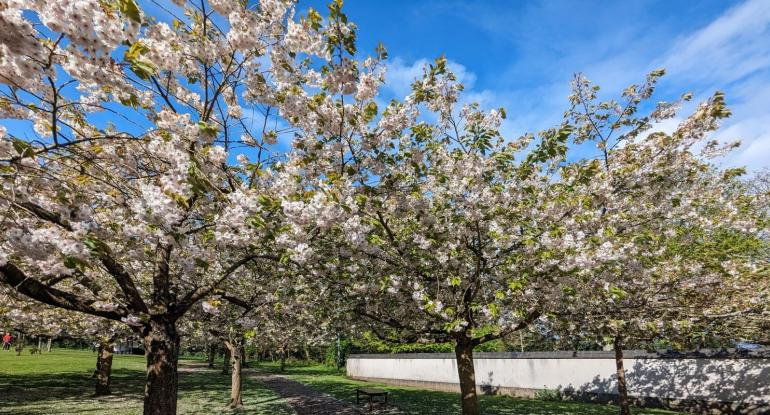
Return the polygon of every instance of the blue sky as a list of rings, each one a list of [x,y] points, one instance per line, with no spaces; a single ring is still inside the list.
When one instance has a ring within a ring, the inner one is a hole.
[[[705,99],[716,90],[725,91],[733,116],[716,135],[722,140],[742,140],[743,146],[725,160],[724,165],[745,165],[754,170],[770,165],[770,0],[732,1],[531,1],[521,1],[397,0],[383,1],[349,0],[344,4],[349,18],[359,25],[359,51],[371,51],[381,40],[391,54],[386,86],[399,96],[406,93],[411,80],[420,74],[423,63],[444,54],[464,81],[472,98],[491,108],[505,106],[510,116],[504,128],[506,135],[515,136],[549,127],[557,123],[566,107],[570,79],[575,72],[581,72],[600,85],[605,93],[615,96],[630,83],[641,81],[647,71],[664,66],[669,74],[661,81],[656,100],[674,100],[687,91],[693,91],[696,101]],[[325,11],[325,1],[299,2],[299,12],[309,6]],[[659,128],[670,131],[677,124],[677,120]],[[694,104],[684,108],[684,115]]]
[[[694,103],[684,108],[680,115],[685,115],[716,90],[724,91],[733,115],[717,133],[717,138],[726,141],[742,140],[743,145],[722,162],[723,166],[747,166],[751,171],[770,166],[770,0],[689,0],[580,1],[554,0],[531,1],[391,0],[345,0],[345,9],[350,19],[359,25],[359,52],[364,56],[382,42],[390,52],[385,97],[406,95],[413,80],[420,75],[423,65],[444,54],[466,87],[465,100],[477,101],[487,108],[506,107],[508,116],[502,130],[506,137],[513,138],[527,132],[535,132],[558,124],[567,105],[570,80],[575,72],[581,72],[602,87],[606,97],[616,97],[629,83],[640,82],[649,70],[665,67],[668,73],[659,84],[656,100],[675,100],[684,92],[694,92]],[[300,0],[297,9],[303,15],[311,5],[325,14],[328,0]],[[3,120],[4,124],[22,136],[30,135],[22,122]],[[658,127],[662,130],[671,132],[682,119],[676,119]],[[149,14],[160,13],[151,1],[141,1]],[[578,156],[589,156],[579,149]]]

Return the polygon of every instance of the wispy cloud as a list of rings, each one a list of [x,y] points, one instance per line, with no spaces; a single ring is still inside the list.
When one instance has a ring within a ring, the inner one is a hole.
[[[722,141],[742,140],[742,146],[725,160],[727,165],[744,165],[753,170],[770,165],[770,2],[762,0],[751,0],[732,8],[703,28],[680,38],[661,61],[668,70],[674,83],[686,85],[698,85],[703,95],[719,89],[726,91],[728,103],[733,112],[733,117],[727,121],[716,137]]]
[[[483,61],[464,61],[469,52],[447,55],[471,82],[465,92],[489,107],[506,106],[510,117],[504,129],[512,136],[542,129],[558,123],[566,106],[572,72],[582,72],[602,87],[608,96],[614,96],[627,85],[641,81],[649,70],[665,67],[669,73],[661,82],[657,99],[674,101],[682,92],[693,91],[697,102],[706,99],[716,90],[724,91],[733,114],[716,135],[718,139],[726,141],[742,140],[743,146],[724,160],[725,165],[744,165],[754,170],[770,165],[770,98],[770,3],[766,0],[749,0],[720,11],[714,5],[724,7],[724,3],[709,3],[711,10],[708,14],[698,5],[678,2],[667,15],[659,12],[668,4],[648,0],[640,2],[609,4],[599,7],[586,8],[582,2],[535,2],[517,8],[480,2],[444,2],[439,5],[422,3],[416,7],[423,17],[427,14],[451,16],[486,33],[490,41],[505,42],[511,55],[504,66],[493,62],[501,59],[497,56],[489,56]],[[389,82],[395,91],[405,92],[414,78],[420,75],[425,59],[409,62],[397,59],[391,65]],[[676,128],[673,120],[658,128],[669,130]],[[683,108],[682,117],[696,107],[694,103]],[[472,43],[484,47],[478,39],[467,39]]]
[[[662,64],[675,76],[686,76],[692,82],[709,82],[725,84],[747,77],[758,71],[767,71],[770,66],[770,2],[763,0],[750,0],[727,11],[721,16],[700,30],[682,37],[669,50]]]

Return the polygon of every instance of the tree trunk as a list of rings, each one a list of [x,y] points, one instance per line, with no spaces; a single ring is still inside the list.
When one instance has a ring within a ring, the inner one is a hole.
[[[39,355],[41,351],[42,353],[42,337],[40,336],[38,336],[38,343],[37,350],[38,348],[38,353]]]
[[[287,355],[286,351],[282,348],[280,351],[280,372],[282,372],[285,370],[286,364],[286,355]]]
[[[615,356],[617,374],[618,394],[618,400],[620,407],[620,415],[631,415],[628,394],[628,393],[623,360],[622,339],[618,335],[614,340],[613,345]]]
[[[25,338],[25,334],[21,332],[18,338],[17,347],[16,345],[17,356],[20,356],[24,348],[26,340]]]
[[[207,358],[208,368],[214,368],[214,364],[216,353],[216,345],[214,344],[210,344],[207,349]]]
[[[463,333],[456,339],[455,351],[459,377],[461,393],[462,415],[479,415],[479,409],[476,388],[475,375],[475,371],[473,359],[473,343]]]
[[[110,386],[111,376],[111,370],[113,358],[113,352],[114,344],[112,340],[104,341],[100,340],[97,353],[97,358],[96,369],[93,376],[96,380],[95,389],[95,395],[99,396],[111,394]]]
[[[230,363],[231,359],[231,353],[229,349],[230,348],[225,347],[224,352],[224,357],[222,369],[222,374],[228,374],[229,372]]]
[[[50,336],[47,341],[47,345],[46,350],[47,352],[51,352],[52,339]]]
[[[242,396],[242,388],[241,363],[243,348],[241,339],[238,339],[234,341],[226,341],[225,344],[229,352],[232,371],[231,380],[231,397],[227,406],[232,409],[243,407]]]
[[[241,346],[241,366],[244,367],[248,367],[247,360],[247,354],[245,348],[246,347]]]
[[[177,367],[180,343],[180,339],[176,329],[175,322],[160,318],[153,318],[143,329],[143,335],[147,365],[147,370],[144,403],[144,415],[176,415],[178,380]]]

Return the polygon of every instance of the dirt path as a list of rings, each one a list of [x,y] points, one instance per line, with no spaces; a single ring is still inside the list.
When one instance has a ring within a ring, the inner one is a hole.
[[[276,375],[250,371],[247,375],[257,378],[281,397],[295,410],[298,415],[357,415],[366,413],[358,408],[354,405],[341,401],[298,382]]]
[[[328,415],[399,414],[400,412],[393,406],[381,409],[376,406],[372,412],[367,411],[368,408],[362,408],[335,398],[303,384],[280,375],[271,374],[253,369],[244,369],[243,375],[259,380],[283,399],[299,415]],[[186,362],[179,365],[179,372],[191,372],[209,370],[205,362]]]

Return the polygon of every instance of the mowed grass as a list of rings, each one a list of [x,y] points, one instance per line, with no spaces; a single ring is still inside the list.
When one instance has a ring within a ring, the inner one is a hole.
[[[390,391],[389,402],[403,413],[418,415],[444,415],[461,413],[459,393],[431,391],[408,387],[386,385],[349,379],[334,369],[323,366],[288,366],[282,374],[289,378],[308,385],[344,401],[355,402],[355,389],[359,387],[374,387]],[[550,402],[501,396],[480,396],[481,413],[485,415],[614,415],[619,413],[618,406],[564,401],[560,402]],[[634,415],[673,414],[677,412],[653,409],[633,409]],[[268,362],[257,364],[260,369],[280,374],[278,365]]]
[[[87,351],[55,349],[41,355],[30,355],[26,349],[19,357],[15,352],[0,351],[0,414],[100,414],[121,415],[141,413],[144,390],[145,360],[143,356],[114,355],[111,389],[114,394],[104,397],[94,397],[94,381],[91,377],[95,366],[96,353]],[[216,370],[202,368],[201,362],[181,360],[180,364],[178,406],[178,414],[213,414],[234,412],[224,408],[229,398],[230,376],[221,374],[221,362]],[[284,401],[258,381],[244,376],[244,413],[266,415],[287,415],[293,413]]]

